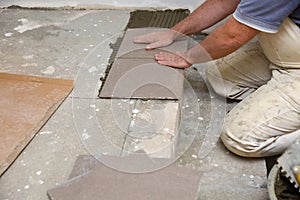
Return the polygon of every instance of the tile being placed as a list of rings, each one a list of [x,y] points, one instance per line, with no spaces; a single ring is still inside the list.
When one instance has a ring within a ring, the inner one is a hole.
[[[153,59],[117,59],[114,63],[112,67],[101,91],[99,97],[102,98],[131,98],[154,99],[178,99],[182,98],[184,77],[182,69],[177,69],[160,65],[156,63]]]
[[[177,52],[181,52],[187,50],[188,46],[188,37],[184,37],[177,40],[172,43],[171,45],[154,50],[149,51],[145,50],[146,44],[144,44],[134,43],[133,40],[135,37],[147,34],[153,32],[160,32],[169,29],[159,28],[139,28],[137,29],[127,29],[117,54],[117,58],[153,58],[155,54],[161,51],[166,51],[175,53]]]

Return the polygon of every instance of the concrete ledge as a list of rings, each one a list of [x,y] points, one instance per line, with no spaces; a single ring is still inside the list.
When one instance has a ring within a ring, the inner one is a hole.
[[[6,8],[12,6],[18,6],[26,8],[53,8],[90,9],[137,9],[146,8],[165,9],[163,8],[170,9],[184,8],[188,9],[193,10],[199,5],[205,1],[203,0],[200,1],[194,0],[183,1],[179,0],[172,0],[164,1],[158,0],[148,1],[144,0],[142,1],[120,0],[113,0],[115,1],[107,0],[63,0],[65,1],[59,0],[34,0],[36,1],[30,0],[2,0],[0,3],[0,8]]]

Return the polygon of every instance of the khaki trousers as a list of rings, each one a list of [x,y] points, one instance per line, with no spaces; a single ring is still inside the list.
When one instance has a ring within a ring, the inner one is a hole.
[[[226,147],[231,151],[239,155],[247,157],[261,157],[275,155],[282,153],[296,138],[300,136],[300,30],[291,20],[286,19],[280,28],[279,32],[275,34],[260,33],[259,42],[254,42],[247,44],[237,51],[222,59],[216,61],[216,65],[208,67],[206,71],[206,75],[209,82],[217,93],[231,99],[243,100],[233,108],[226,117],[221,134],[221,139]]]

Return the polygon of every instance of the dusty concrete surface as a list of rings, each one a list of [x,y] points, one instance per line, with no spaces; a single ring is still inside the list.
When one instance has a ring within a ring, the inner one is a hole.
[[[125,8],[161,8],[159,9],[165,8],[169,8],[173,9],[180,8],[187,8],[192,10],[198,5],[205,1],[190,0],[186,1],[176,0],[170,0],[166,1],[156,0],[149,1],[143,0],[144,1],[121,0],[113,0],[115,1],[107,0],[63,0],[65,1],[59,0],[5,0],[1,0],[0,5],[2,8],[14,5],[18,5],[24,7],[45,7],[52,8],[65,7],[86,8],[90,9],[101,8],[112,8],[116,9]]]
[[[73,92],[35,137],[9,169],[0,179],[0,199],[48,199],[46,191],[56,185],[64,182],[68,178],[77,155],[98,154],[123,155],[136,148],[136,141],[128,140],[128,134],[127,129],[133,114],[138,114],[142,109],[137,110],[137,101],[121,100],[111,101],[97,98],[97,90],[101,84],[99,77],[103,76],[111,50],[109,46],[122,32],[129,19],[129,11],[113,11],[109,10],[87,11],[78,11],[12,10],[2,9],[0,13],[0,60],[0,70],[4,72],[70,79],[76,80],[76,85]],[[195,69],[189,68],[186,75],[190,81],[191,87],[185,85],[185,98],[183,102],[179,102],[182,108],[180,133],[177,146],[178,164],[187,167],[200,169],[203,173],[199,188],[199,199],[267,199],[266,176],[264,161],[260,159],[246,159],[238,157],[228,152],[218,140],[216,132],[220,126],[225,109],[223,100],[210,92],[201,76],[205,65],[195,65]],[[209,148],[204,157],[199,157],[199,151],[207,143]],[[92,135],[99,132],[99,125],[103,134]],[[156,102],[157,106],[165,104]]]
[[[126,25],[129,15],[127,11],[51,11],[7,10],[1,10],[1,19],[0,42],[1,40],[0,55],[1,59],[0,68],[3,72],[33,75],[70,79],[76,80],[77,73],[82,66],[89,65],[88,72],[95,75],[99,79],[100,75],[104,72],[107,64],[107,59],[111,52],[109,45],[103,46],[96,54],[97,62],[93,59],[85,60],[88,54],[100,43],[109,38],[114,34],[121,32]],[[70,96],[50,119],[6,173],[0,178],[0,199],[48,199],[46,192],[48,189],[66,180],[70,173],[77,155],[83,154],[88,154],[81,141],[74,124],[72,106],[77,103],[73,101],[73,97],[84,104],[88,97],[86,94],[79,94]],[[88,89],[84,82],[82,86]],[[80,84],[76,82],[76,87]]]

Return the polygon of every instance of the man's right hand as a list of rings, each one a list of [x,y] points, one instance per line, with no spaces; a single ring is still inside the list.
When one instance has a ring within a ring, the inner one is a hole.
[[[170,45],[174,40],[177,36],[179,34],[174,31],[168,30],[164,31],[158,32],[156,32],[136,37],[133,40],[134,43],[139,43],[150,44],[146,46],[146,50],[150,50]]]

